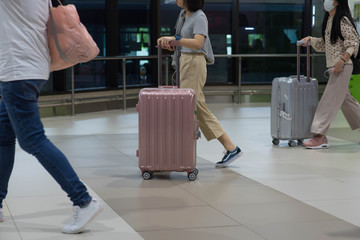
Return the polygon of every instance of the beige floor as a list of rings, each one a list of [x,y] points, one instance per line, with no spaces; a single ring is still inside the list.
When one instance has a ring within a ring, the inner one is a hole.
[[[135,109],[86,114],[70,117],[47,118],[43,120],[49,138],[66,154],[79,175],[88,186],[92,194],[104,203],[104,211],[88,228],[83,235],[65,235],[60,233],[61,226],[71,219],[71,204],[58,186],[33,157],[28,155],[18,148],[15,167],[11,180],[5,207],[5,222],[0,224],[0,240],[61,239],[96,239],[107,240],[118,239],[175,240],[179,239],[214,240],[240,239],[247,240],[291,240],[360,239],[360,159],[359,131],[350,131],[342,114],[338,114],[329,132],[330,150],[306,150],[299,146],[290,149],[284,141],[277,147],[272,146],[270,134],[270,104],[209,104],[233,140],[244,150],[244,156],[227,169],[215,169],[213,164],[222,157],[222,148],[217,141],[208,142],[204,139],[198,140],[198,163],[199,175],[197,181],[189,182],[185,173],[155,174],[153,180],[142,181],[135,154],[137,147],[137,114]]]

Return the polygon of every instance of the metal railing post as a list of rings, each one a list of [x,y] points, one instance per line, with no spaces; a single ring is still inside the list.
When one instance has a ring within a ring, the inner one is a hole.
[[[238,82],[238,104],[242,103],[241,102],[241,92],[242,76],[242,59],[240,56],[238,59],[238,70],[239,68],[238,72],[239,70],[238,75],[239,73],[238,77],[239,75]]]
[[[127,110],[127,106],[126,91],[126,58],[123,58],[122,61],[123,78],[123,108],[125,112]]]
[[[72,116],[75,116],[75,97],[74,82],[74,66],[72,66],[71,69],[71,112]]]
[[[233,96],[234,100],[237,94],[239,105],[241,103],[242,89],[242,60],[243,58],[247,59],[252,58],[284,58],[282,57],[290,58],[298,56],[292,53],[290,54],[234,54],[230,55],[226,54],[217,54],[213,56],[216,58],[234,58],[238,59],[238,87],[234,86],[237,91],[238,92],[234,91]],[[126,77],[126,60],[153,59],[158,59],[158,55],[154,56],[127,56],[105,57],[98,57],[93,60],[100,61],[106,61],[113,60],[122,61],[123,79],[123,88],[124,110],[127,110],[127,100]],[[165,66],[166,76],[166,80],[165,84],[167,85],[172,84],[172,76],[171,72],[169,77],[169,65],[171,62],[169,55],[165,56],[166,61]],[[325,56],[324,54],[311,54],[312,60],[312,75],[314,75],[314,66],[316,57]],[[72,104],[75,105],[75,97],[72,96]],[[75,115],[75,108],[73,111]],[[303,53],[302,56],[306,56]],[[73,96],[75,94],[72,92]],[[74,90],[74,87],[71,88]]]
[[[169,59],[167,56],[165,59],[165,75],[166,73],[165,77],[166,81],[166,86],[170,85],[169,84],[169,72],[168,70],[169,66],[169,62],[168,64]]]

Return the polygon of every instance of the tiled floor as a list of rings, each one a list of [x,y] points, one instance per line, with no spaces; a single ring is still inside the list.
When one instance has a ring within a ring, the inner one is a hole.
[[[115,239],[178,240],[239,240],[343,240],[360,239],[360,144],[360,132],[350,130],[342,114],[338,114],[330,130],[328,137],[331,148],[327,150],[307,150],[299,146],[290,149],[284,141],[277,148],[271,144],[270,129],[270,112],[269,103],[247,104],[209,104],[211,108],[233,140],[244,150],[244,156],[227,169],[215,169],[213,164],[222,157],[222,146],[216,141],[207,142],[204,138],[198,141],[198,179],[193,182],[188,181],[185,173],[155,174],[152,180],[144,181],[140,175],[135,154],[137,147],[137,114],[135,109],[112,111],[79,115],[75,117],[60,117],[43,119],[47,135],[68,157],[74,167],[93,195],[102,201],[105,207],[103,213],[92,223],[83,235],[65,235],[60,233],[61,226],[71,219],[71,204],[59,187],[35,159],[18,148],[15,167],[9,187],[9,195],[5,203],[5,222],[0,224],[0,240],[33,240],[93,239],[110,240]]]

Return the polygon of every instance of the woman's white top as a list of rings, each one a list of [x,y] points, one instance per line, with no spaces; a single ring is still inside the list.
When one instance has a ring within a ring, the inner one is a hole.
[[[48,80],[50,71],[50,59],[47,41],[46,25],[49,15],[49,10],[48,1],[44,0],[0,0],[0,81],[32,80],[37,79]]]

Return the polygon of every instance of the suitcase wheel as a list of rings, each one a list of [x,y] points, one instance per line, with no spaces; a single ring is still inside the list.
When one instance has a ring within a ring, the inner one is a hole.
[[[144,180],[148,180],[151,179],[152,175],[152,172],[150,172],[146,171],[142,173],[142,176]]]
[[[188,178],[191,182],[192,181],[196,180],[198,172],[198,171],[196,168],[195,170],[189,173],[188,174]]]
[[[289,140],[288,145],[291,147],[295,147],[297,145],[295,141],[291,140]]]
[[[272,141],[273,144],[275,145],[279,145],[280,142],[279,139],[275,139],[275,137]]]
[[[298,140],[298,145],[302,145],[304,141],[304,139],[298,139],[297,142]]]

